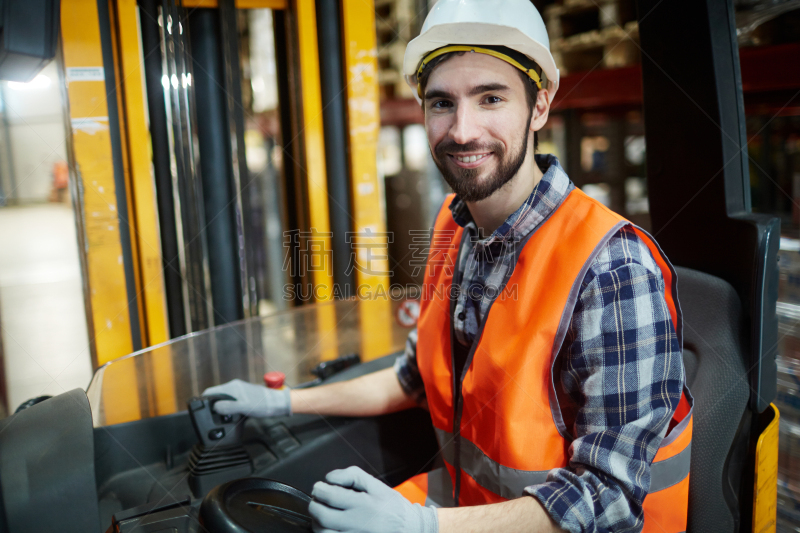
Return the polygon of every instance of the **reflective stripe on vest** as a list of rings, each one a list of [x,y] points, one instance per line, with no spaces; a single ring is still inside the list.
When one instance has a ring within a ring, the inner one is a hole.
[[[475,444],[466,439],[462,438],[461,443],[461,458],[460,467],[478,483],[485,488],[507,499],[512,499],[523,495],[523,489],[527,486],[544,483],[549,470],[537,471],[518,470],[504,466],[494,461],[483,453]],[[455,451],[453,446],[454,434],[434,427],[444,461],[451,465],[455,463]]]
[[[691,444],[690,444],[676,455],[662,461],[654,462],[651,466],[651,481],[649,493],[657,492],[669,488],[685,479],[689,475],[691,454]]]
[[[425,275],[418,326],[417,362],[425,386],[428,405],[454,489],[455,502],[464,506],[497,502],[521,496],[525,487],[545,482],[549,470],[568,467],[570,436],[564,425],[554,389],[554,364],[564,339],[586,271],[611,237],[623,226],[631,224],[575,188],[569,193],[558,208],[519,245],[516,267],[497,289],[500,294],[491,304],[468,355],[460,392],[457,396],[451,344],[455,340],[451,322],[451,289],[463,232],[445,206],[437,216]],[[644,502],[645,532],[656,531],[675,533],[685,530],[688,507],[688,467],[691,454],[692,398],[686,388],[667,435],[652,462],[650,495]],[[672,318],[680,341],[682,325],[674,271],[653,240],[644,231],[631,226],[648,247],[664,277],[664,312]],[[450,243],[441,242],[449,234]]]
[[[523,491],[528,486],[545,483],[550,470],[534,471],[518,470],[501,465],[487,456],[471,441],[461,438],[461,468],[481,486],[507,499],[512,499],[523,495]],[[677,454],[661,461],[652,463],[650,493],[661,491],[678,483],[689,476],[691,452],[691,443]],[[454,465],[454,434],[434,427],[444,461]]]
[[[431,507],[454,507],[452,481],[449,473],[446,468],[442,467],[413,477],[395,488],[399,492],[411,502]]]
[[[425,505],[432,507],[454,507],[452,481],[450,475],[446,468],[438,468],[427,473],[428,481],[428,490]]]

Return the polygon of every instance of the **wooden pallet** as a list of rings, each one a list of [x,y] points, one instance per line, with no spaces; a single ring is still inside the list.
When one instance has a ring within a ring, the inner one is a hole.
[[[420,0],[375,0],[375,11],[378,57],[378,75],[381,99],[402,98],[412,98],[411,90],[405,82],[402,73],[405,50],[409,41],[415,37],[423,21],[416,8],[420,5]]]
[[[413,94],[411,89],[406,82],[400,70],[384,70],[378,72],[379,95],[382,100],[387,99],[394,99],[413,98]]]
[[[550,40],[566,39],[575,35],[616,27],[624,27],[629,23],[636,20],[636,14],[634,0],[564,0],[563,3],[550,5],[544,11],[544,16]]]
[[[381,98],[410,98],[413,96],[403,77],[403,62],[405,51],[407,44],[398,39],[378,49],[378,80]]]
[[[551,51],[562,75],[574,72],[588,71],[598,68],[608,69],[628,66],[640,63],[640,49],[638,43],[638,24],[633,21],[628,23],[623,27],[613,26],[578,34],[565,38],[551,40]]]
[[[422,24],[422,20],[418,20],[415,0],[375,0],[375,15],[377,39],[378,46],[384,45],[396,40],[407,43],[415,37]]]

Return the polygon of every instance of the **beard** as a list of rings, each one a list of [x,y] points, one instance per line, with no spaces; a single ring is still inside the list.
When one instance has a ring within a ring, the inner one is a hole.
[[[439,144],[432,153],[434,161],[448,185],[464,202],[476,202],[488,198],[512,179],[518,172],[526,157],[528,141],[530,131],[527,126],[531,120],[528,119],[522,141],[517,150],[512,153],[508,153],[502,143],[498,141],[489,143],[470,142],[465,144],[459,144],[448,138]],[[470,152],[492,152],[498,160],[498,166],[495,172],[487,176],[483,180],[478,179],[482,170],[480,167],[469,169],[461,168],[448,161],[449,156]]]

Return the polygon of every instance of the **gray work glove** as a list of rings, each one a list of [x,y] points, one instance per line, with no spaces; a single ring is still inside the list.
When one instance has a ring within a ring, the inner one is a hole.
[[[252,384],[239,379],[235,379],[224,384],[208,388],[203,391],[203,396],[219,394],[226,394],[234,397],[236,401],[221,400],[214,403],[214,411],[222,415],[240,414],[252,417],[270,417],[291,415],[290,391],[288,388],[281,390],[270,389],[262,385]]]
[[[343,532],[348,533],[438,533],[438,516],[435,509],[411,503],[399,493],[357,467],[350,467],[343,470],[336,470],[327,474],[325,482],[318,482],[314,485],[312,493],[313,500],[309,506],[309,512],[313,519],[312,528],[315,533]]]

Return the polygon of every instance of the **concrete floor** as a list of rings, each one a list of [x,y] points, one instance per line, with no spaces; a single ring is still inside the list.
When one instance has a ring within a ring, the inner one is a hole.
[[[0,330],[4,352],[8,405],[11,413],[23,401],[43,394],[54,395],[76,388],[86,388],[91,378],[91,365],[74,217],[71,207],[65,204],[43,204],[33,206],[0,208]]]

